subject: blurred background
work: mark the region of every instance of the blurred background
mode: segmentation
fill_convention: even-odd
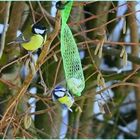
[[[138,1],[133,2],[119,1],[112,2],[98,1],[99,2],[87,1],[74,1],[68,24],[73,34],[79,50],[85,78],[86,86],[81,97],[75,97],[75,102],[72,108],[73,112],[63,109],[59,103],[52,101],[51,91],[57,85],[65,85],[65,77],[60,49],[60,31],[53,40],[41,67],[42,76],[46,85],[44,94],[44,86],[42,86],[40,82],[42,79],[37,71],[34,78],[30,78],[31,75],[29,69],[27,69],[25,65],[28,55],[27,51],[22,48],[19,44],[7,44],[13,41],[22,32],[25,38],[30,38],[31,34],[31,24],[38,22],[47,27],[48,36],[54,31],[55,27],[56,19],[55,20],[57,10],[55,6],[56,1],[26,1],[4,2],[0,1],[0,7],[0,87],[0,138],[36,138],[40,139],[63,138],[75,139],[88,138],[102,138],[123,139],[127,138],[131,139],[140,137],[140,65],[139,51],[140,19],[140,2]],[[43,49],[40,49],[33,54],[36,61]],[[21,96],[21,89],[25,91]],[[9,108],[11,104],[13,108]]]

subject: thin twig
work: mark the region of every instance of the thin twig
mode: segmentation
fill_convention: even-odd
[[[31,10],[33,21],[34,24],[36,22],[35,19],[34,11],[31,1],[29,1],[29,3]]]
[[[10,12],[11,2],[9,2],[11,1],[7,2],[6,10],[4,22],[4,26],[2,35],[1,39],[0,52],[0,59],[2,56],[5,44],[6,34],[8,27],[7,29],[9,18]]]
[[[76,99],[74,100],[76,101],[80,100],[84,98],[92,98],[94,94],[101,94],[103,92],[109,89],[111,89],[121,86],[130,86],[140,88],[140,84],[131,83],[125,82],[119,82],[121,83],[117,83],[115,84],[104,88],[99,91],[98,91],[95,93],[94,92],[92,93],[87,94]]]
[[[50,46],[53,41],[58,34],[60,29],[60,25],[61,19],[60,13],[58,10],[56,17],[56,22],[54,31],[48,36],[48,39],[45,44],[39,57],[36,65],[35,70],[38,71],[38,70],[41,66],[43,64],[44,60],[47,55],[49,51]],[[3,117],[0,121],[0,122],[2,128],[4,122],[5,122],[6,117],[10,112],[12,115],[12,110],[13,110],[16,104],[17,103],[18,103],[23,96],[24,94],[27,90],[34,76],[32,75],[34,74],[29,74],[24,81],[22,86],[18,92],[19,93],[15,95],[17,96],[15,97],[13,102],[9,105],[3,116]]]
[[[11,62],[10,62],[2,67],[1,69],[0,67],[0,74],[2,71],[3,70],[8,67],[14,64],[15,63],[20,61],[28,57],[30,55],[28,54],[27,54],[23,56]]]
[[[52,26],[50,22],[44,12],[45,8],[44,10],[40,2],[38,0],[38,4],[45,19],[49,25],[51,28]]]
[[[90,30],[85,30],[84,33],[86,33],[92,32],[97,30],[101,28],[102,27],[106,26],[111,23],[117,20],[122,18],[123,17],[127,17],[136,13],[139,13],[140,11],[139,9],[138,11],[132,12],[129,13],[122,16],[118,16],[118,17],[108,21],[108,22],[105,23],[95,28],[89,29]],[[79,36],[77,35],[83,34],[83,32],[79,32],[73,36]]]
[[[103,43],[107,45],[114,46],[119,45],[120,47],[127,46],[135,46],[140,45],[140,43],[132,42],[116,42],[110,41],[106,41]],[[96,45],[101,41],[99,40],[88,40],[80,42],[79,41],[78,45],[85,45],[86,43],[91,44],[95,44]]]
[[[137,72],[140,68],[139,66],[138,69],[137,67],[134,71],[133,69],[133,72],[126,77],[124,78],[122,82],[126,82],[129,78],[136,74]]]
[[[46,95],[47,91],[47,87],[43,78],[41,68],[39,68],[39,73],[41,81],[40,82],[44,89],[44,94],[42,95]]]
[[[14,116],[16,112],[17,108],[17,103],[12,114],[13,115],[8,118],[10,119],[5,130],[3,137],[3,140],[5,138],[11,123],[12,123],[12,122],[14,118]]]
[[[0,82],[5,84],[6,85],[10,88],[17,89],[19,89],[19,87],[11,82],[11,81],[0,78]]]
[[[62,59],[60,59],[60,60],[57,67],[55,76],[53,84],[53,88],[55,86],[58,74],[58,73]]]
[[[136,19],[136,12],[137,12],[135,8],[136,6],[136,5],[135,1],[131,1],[133,2],[127,2],[127,3],[131,8],[131,10],[128,6],[128,11],[129,13],[133,13],[132,15],[128,16],[128,23],[130,30],[130,39],[132,42],[139,43],[139,37],[138,28],[139,30],[138,25]],[[138,123],[137,124],[137,133],[139,137],[140,135],[140,110],[139,112],[140,107],[140,103],[138,102],[136,102],[136,106],[137,118]],[[131,47],[131,54],[135,56],[139,56],[139,46],[134,46],[136,47]],[[135,93],[136,101],[139,100],[140,100],[140,86],[139,88],[135,88],[134,91]],[[135,77],[133,80],[134,83],[138,84],[140,83],[140,79],[139,77]],[[139,68],[139,66],[133,63],[132,66],[134,70],[138,70],[136,69]]]

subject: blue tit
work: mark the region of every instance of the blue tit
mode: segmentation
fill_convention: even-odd
[[[68,90],[67,91],[64,87],[60,86],[59,86],[55,87],[55,88],[52,92],[52,98],[55,102],[57,100],[61,105],[62,103],[62,106],[67,108],[71,111],[72,111],[71,108],[72,104],[73,106],[74,101],[74,97],[70,94]]]

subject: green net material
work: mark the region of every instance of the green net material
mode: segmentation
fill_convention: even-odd
[[[85,82],[80,57],[77,46],[71,31],[69,27],[66,23],[70,13],[72,5],[72,2],[69,2],[65,7],[64,11],[63,9],[61,15],[62,15],[62,19],[61,34],[61,53],[63,61],[64,68],[66,79],[67,85],[70,91],[74,94],[78,96],[81,96],[81,92],[82,92],[85,86]]]

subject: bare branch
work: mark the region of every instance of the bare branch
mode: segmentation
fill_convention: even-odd
[[[4,25],[2,36],[1,39],[0,52],[0,59],[2,56],[5,44],[6,35],[7,29],[9,18],[10,12],[11,2],[10,1],[8,2],[7,3],[5,14]]]

